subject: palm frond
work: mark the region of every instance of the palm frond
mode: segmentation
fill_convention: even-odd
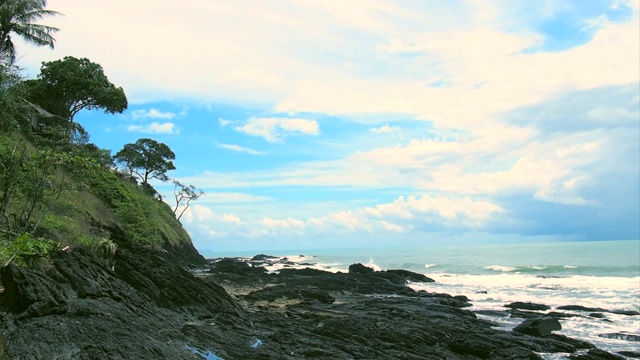
[[[40,46],[47,46],[53,49],[55,41],[52,35],[60,30],[58,28],[34,23],[33,22],[49,16],[63,15],[58,12],[45,9],[47,0],[0,0],[0,54],[12,62],[15,61],[16,52],[14,44],[10,36],[12,32],[22,37],[27,43],[31,43]]]
[[[48,46],[53,49],[54,47],[55,40],[51,34],[59,31],[59,28],[52,27],[36,24],[23,24],[15,29],[15,33],[21,36],[26,42],[41,46]]]

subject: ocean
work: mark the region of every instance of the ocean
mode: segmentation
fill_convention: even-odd
[[[521,323],[523,319],[494,315],[488,310],[505,311],[505,305],[515,301],[540,303],[550,306],[552,311],[567,313],[575,316],[561,319],[562,329],[557,333],[588,341],[601,348],[612,352],[627,351],[640,352],[640,315],[626,315],[614,312],[635,311],[640,311],[640,241],[604,241],[529,243],[490,245],[429,246],[418,248],[343,249],[304,251],[278,251],[267,255],[281,256],[284,260],[268,270],[277,271],[284,267],[309,267],[335,272],[340,271],[347,272],[349,264],[362,263],[377,270],[404,269],[424,274],[436,281],[435,283],[410,283],[410,287],[417,290],[467,296],[473,305],[470,310],[484,312],[478,317],[497,322],[501,329],[508,330]],[[590,316],[594,311],[572,311],[556,309],[564,305],[580,305],[585,307],[607,309],[613,312],[601,312],[602,319]],[[547,359],[563,359],[567,354],[540,354]],[[256,254],[241,254],[225,253],[214,256],[249,257]]]

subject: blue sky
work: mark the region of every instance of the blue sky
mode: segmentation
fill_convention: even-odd
[[[98,111],[82,112],[75,117],[91,134],[91,141],[114,152],[144,136],[169,144],[176,154],[176,168],[169,177],[205,190],[206,195],[194,203],[181,220],[200,251],[257,251],[346,247],[409,246],[456,241],[521,241],[639,239],[640,235],[640,33],[638,0],[542,1],[331,1],[309,0],[271,1],[164,1],[50,0],[47,7],[66,14],[46,22],[60,28],[55,51],[20,45],[20,64],[29,76],[36,76],[41,62],[70,56],[85,57],[101,64],[112,82],[125,89],[131,106],[123,115],[107,115]],[[172,186],[155,184],[170,204]]]

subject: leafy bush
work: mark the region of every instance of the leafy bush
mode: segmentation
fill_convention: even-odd
[[[21,128],[27,130],[26,105],[23,101],[24,97],[24,92],[19,85],[21,78],[16,67],[7,65],[1,62],[0,63],[0,132],[5,133],[13,132]]]
[[[46,239],[42,237],[35,238],[30,235],[25,233],[17,237],[5,244],[5,250],[2,254],[3,260],[7,259],[2,265],[12,261],[20,264],[24,264],[31,259],[44,257],[48,256],[51,252],[56,251],[60,248],[60,244],[58,242]]]

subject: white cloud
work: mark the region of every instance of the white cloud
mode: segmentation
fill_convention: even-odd
[[[189,222],[192,222],[195,218],[199,221],[204,222],[214,219],[214,213],[210,208],[200,205],[196,204],[188,209],[185,213],[186,217],[187,217]]]
[[[291,235],[302,235],[305,225],[303,221],[295,219],[289,217],[284,219],[276,219],[265,217],[260,220],[260,224],[270,232],[274,235],[278,234]]]
[[[169,120],[175,118],[176,114],[172,112],[163,112],[154,108],[149,109],[141,109],[135,110],[131,112],[131,117],[133,120],[144,119],[164,119]]]
[[[219,118],[218,121],[220,126],[225,127],[231,124],[232,122],[232,121],[227,119]]]
[[[593,177],[584,169],[607,161],[602,150],[614,145],[605,129],[570,134],[562,133],[539,138],[539,132],[533,129],[502,125],[478,131],[474,134],[462,134],[452,139],[414,139],[407,144],[373,149],[369,151],[359,151],[343,159],[302,163],[270,170],[238,173],[206,173],[188,181],[203,184],[210,187],[315,186],[319,187],[348,186],[356,188],[395,188],[399,187],[464,196],[502,196],[516,194],[529,194],[533,197],[547,201],[568,204],[585,204],[589,201],[581,196],[579,187],[567,188],[564,184],[579,178],[581,183]]]
[[[314,112],[333,114],[371,113],[387,112],[419,115],[441,127],[464,127],[487,121],[492,114],[539,101],[562,89],[583,89],[639,81],[640,44],[637,1],[617,2],[634,10],[633,18],[626,22],[600,24],[591,42],[566,51],[534,53],[521,51],[541,43],[541,36],[535,33],[534,20],[555,15],[563,8],[552,0],[533,6],[511,1],[470,1],[461,3],[423,4],[419,2],[353,1],[348,4],[318,1],[290,2],[225,2],[193,1],[187,6],[143,0],[127,5],[104,0],[94,0],[90,4],[77,0],[49,2],[49,7],[67,15],[51,19],[53,25],[62,28],[54,52],[30,47],[23,61],[35,69],[42,61],[76,53],[78,48],[91,59],[100,63],[117,84],[122,85],[133,102],[179,99],[206,102],[213,100],[249,104],[275,104],[275,110],[287,113]],[[117,29],[111,29],[109,22],[125,13],[134,21],[120,21]],[[445,79],[451,86],[435,88],[428,85]],[[252,133],[268,137],[271,132],[254,128]],[[217,46],[202,47],[202,38]],[[87,28],[85,19],[91,19],[93,26]],[[165,51],[167,42],[173,44],[171,51]],[[171,32],[164,25],[171,22]],[[131,54],[125,58],[116,54]]]
[[[130,132],[134,132],[154,134],[179,134],[179,130],[176,127],[174,123],[169,122],[163,123],[154,122],[144,125],[129,125],[126,129]]]
[[[243,147],[238,145],[230,144],[217,144],[218,147],[229,150],[237,152],[241,152],[246,153],[253,155],[265,155],[265,153],[260,151],[255,150],[250,148]]]
[[[222,221],[232,223],[241,223],[241,221],[239,217],[235,215],[231,214],[226,214],[222,216]]]
[[[269,142],[280,142],[285,138],[290,135],[296,134],[315,135],[319,134],[319,128],[317,122],[313,120],[290,118],[272,118],[250,118],[244,125],[234,128],[238,131],[249,135],[262,137]]]
[[[387,124],[384,125],[379,127],[371,128],[368,130],[372,133],[377,134],[382,134],[397,133],[401,132],[401,128],[397,126],[390,126]]]
[[[418,233],[457,229],[482,229],[493,221],[496,216],[504,211],[503,207],[485,200],[475,200],[467,197],[455,199],[451,198],[437,198],[424,195],[420,196],[399,197],[391,203],[381,204],[374,207],[364,207],[349,211],[330,212],[320,216],[303,219],[290,217],[276,218],[272,217],[250,218],[241,219],[238,215],[227,214],[220,216],[215,215],[213,211],[205,212],[199,207],[194,210],[201,223],[189,225],[205,227],[208,231],[215,230],[219,238],[222,231],[229,238],[238,237],[250,238],[263,237],[301,237],[319,235],[346,235],[353,236],[377,234],[395,234]]]

